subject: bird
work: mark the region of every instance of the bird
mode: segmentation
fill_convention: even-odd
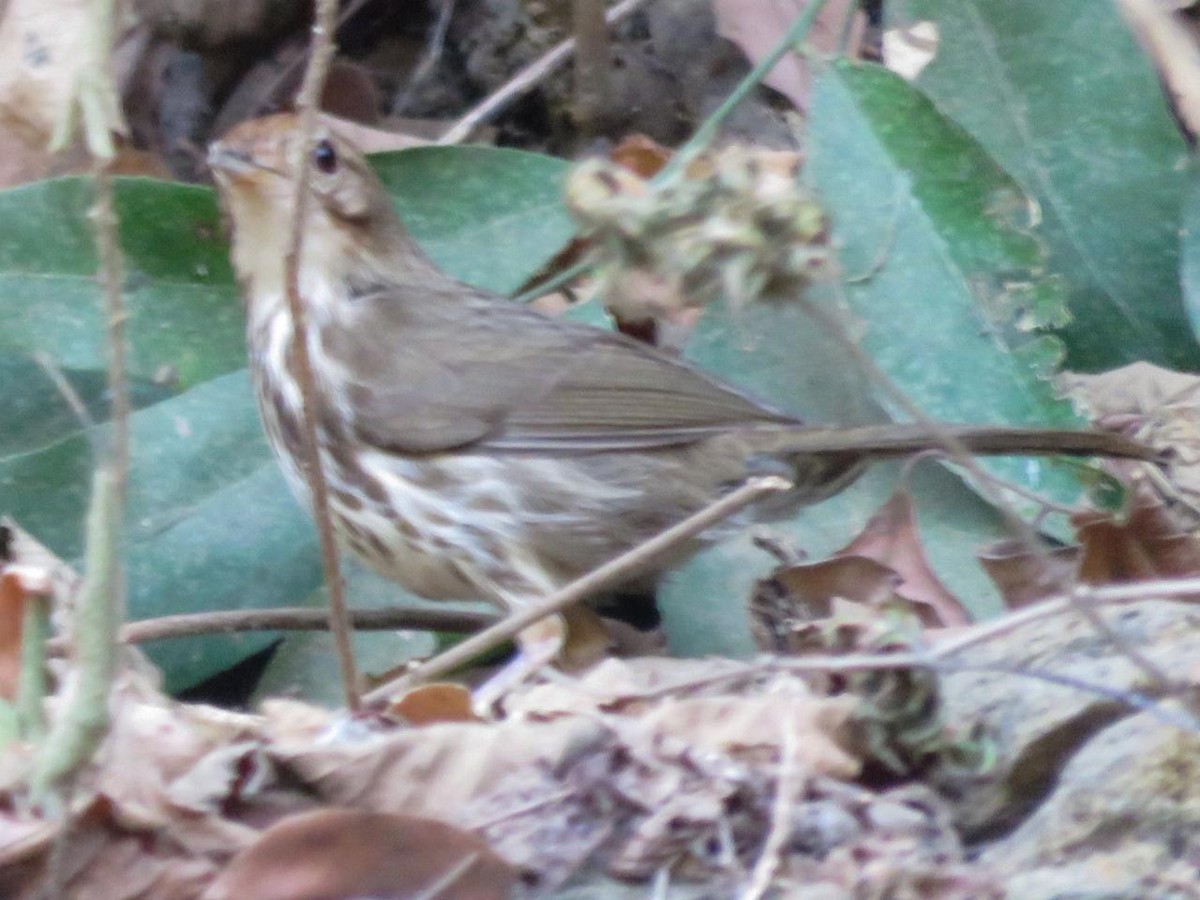
[[[231,230],[231,256],[245,304],[249,367],[266,436],[295,495],[311,508],[310,474],[304,465],[302,403],[284,270],[292,231],[292,202],[300,166],[310,167],[297,278],[314,385],[311,409],[334,529],[341,545],[383,576],[428,599],[484,599],[510,611],[524,608],[711,503],[755,474],[784,472],[791,482],[786,511],[821,501],[850,485],[871,462],[944,447],[947,435],[975,454],[1080,454],[1152,459],[1152,450],[1122,436],[1092,431],[970,426],[889,425],[846,428],[810,425],[702,371],[682,358],[615,332],[550,316],[455,279],[438,268],[407,231],[386,190],[359,149],[324,124],[306,141],[296,113],[282,113],[241,123],[211,145],[208,159]],[[658,565],[664,571],[746,521],[736,520],[694,539]],[[770,505],[747,514],[780,515],[784,508]]]

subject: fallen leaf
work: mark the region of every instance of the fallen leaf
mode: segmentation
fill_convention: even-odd
[[[625,169],[644,179],[649,179],[662,170],[674,155],[673,151],[645,135],[639,134],[626,135],[609,154],[610,160]]]
[[[1200,574],[1200,537],[1187,527],[1158,499],[1141,492],[1135,498],[1133,508],[1122,522],[1109,513],[1095,512],[1072,517],[1083,549],[1079,566],[1079,579],[1086,584],[1095,585],[1132,582],[1157,578],[1187,577]]]
[[[410,725],[417,726],[440,722],[461,722],[480,721],[472,709],[470,691],[461,685],[446,683],[437,683],[418,686],[391,704],[388,709],[389,714]]]
[[[998,589],[1007,609],[1018,609],[1042,599],[1064,584],[1071,584],[1076,580],[1081,552],[1079,546],[1057,547],[1044,547],[1034,554],[1025,543],[1013,540],[1007,540],[991,545],[976,554],[981,566]]]
[[[971,618],[955,596],[941,583],[929,564],[922,547],[911,497],[905,490],[898,490],[872,517],[857,537],[825,560],[783,566],[757,586],[752,602],[753,625],[760,648],[777,651],[795,650],[794,638],[797,625],[831,619],[838,601],[877,610],[896,600],[909,607],[926,627],[952,627],[968,624]]]
[[[409,816],[334,809],[289,816],[268,829],[256,842],[238,855],[204,893],[204,900],[352,900],[414,900],[419,897],[441,897],[459,900],[506,900],[517,883],[517,873],[478,836],[440,821]]]
[[[862,761],[850,752],[846,733],[847,723],[858,705],[857,697],[817,697],[798,679],[786,677],[775,680],[769,687],[755,693],[668,700],[647,711],[639,719],[645,726],[657,732],[660,740],[680,741],[687,745],[726,754],[735,759],[747,758],[772,761],[780,759],[785,728],[798,737],[797,763],[806,771],[843,779],[856,778]]]

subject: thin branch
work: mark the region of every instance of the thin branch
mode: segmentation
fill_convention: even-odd
[[[440,145],[457,144],[468,138],[477,127],[505,108],[516,99],[563,65],[575,52],[575,38],[569,38],[556,45],[535,61],[517,73],[507,82],[456,121],[436,142]],[[622,0],[607,12],[605,20],[610,27],[619,22],[644,5],[649,0]]]
[[[797,725],[789,716],[783,715],[780,720],[781,736],[775,794],[768,834],[752,872],[751,883],[741,895],[740,900],[760,900],[768,895],[780,867],[788,841],[793,832],[791,825],[792,812],[803,784],[799,760]]]
[[[258,610],[235,610],[165,616],[126,623],[121,629],[119,639],[124,645],[205,635],[238,633],[254,631],[316,631],[329,629],[328,611],[299,607],[289,607]],[[451,633],[473,633],[494,624],[499,618],[496,613],[446,610],[399,608],[350,610],[351,625],[356,630],[415,630]],[[70,643],[61,637],[50,641],[50,652],[61,655],[69,649]]]
[[[63,782],[92,755],[109,727],[109,699],[117,663],[115,599],[122,596],[123,578],[119,547],[121,508],[117,502],[117,479],[110,466],[102,464],[96,468],[86,524],[86,575],[76,600],[75,638],[77,651],[76,677],[46,739],[38,749],[30,782],[34,798],[43,803],[51,801],[50,791]]]
[[[439,11],[422,58],[409,76],[408,81],[401,94],[392,104],[392,114],[398,115],[403,113],[416,90],[426,79],[440,60],[444,50],[445,40],[456,4],[456,0],[441,0]]]
[[[128,483],[130,452],[130,423],[131,405],[127,371],[127,349],[126,326],[128,315],[123,302],[122,285],[123,280],[121,252],[118,243],[113,180],[107,160],[97,160],[94,176],[96,198],[92,214],[96,243],[100,258],[100,275],[104,289],[109,351],[108,384],[111,405],[112,435],[112,460],[118,506],[124,509]]]
[[[289,80],[303,64],[306,56],[304,48],[296,48],[283,63],[275,76],[269,79],[257,93],[251,109],[259,111],[267,107],[283,84]],[[350,0],[337,18],[332,34],[360,11],[370,0]]]
[[[610,72],[612,67],[610,43],[603,0],[572,0],[572,26],[576,43],[576,54],[573,78],[574,109],[572,110],[575,123],[585,141],[593,137],[608,116],[611,103]]]
[[[341,672],[347,708],[354,713],[361,707],[361,699],[338,549],[329,508],[328,487],[320,456],[314,408],[315,386],[307,338],[308,333],[305,309],[299,291],[299,263],[303,247],[305,213],[311,170],[310,159],[321,93],[335,49],[332,41],[337,9],[337,0],[317,0],[310,59],[297,101],[301,133],[300,150],[293,196],[293,215],[289,249],[285,261],[287,303],[293,320],[292,346],[297,360],[297,379],[303,401],[303,439],[305,462],[311,490],[313,512],[318,528],[323,564],[329,591],[329,618]]]
[[[444,675],[515,636],[527,627],[551,615],[555,614],[612,585],[629,579],[664,554],[763,497],[791,489],[792,484],[783,478],[769,476],[755,479],[657,535],[575,580],[543,601],[511,615],[495,625],[438,655],[406,674],[371,691],[364,699],[369,705],[382,704],[412,685]]]
[[[709,147],[723,122],[749,94],[753,91],[783,57],[793,50],[805,37],[828,0],[812,0],[803,12],[799,14],[785,33],[768,54],[763,57],[716,109],[705,120],[692,136],[678,151],[663,170],[655,177],[656,181],[664,180],[681,171],[697,156]]]
[[[115,8],[113,0],[93,0],[90,29],[71,96],[56,127],[53,140],[66,147],[79,123],[92,159],[95,196],[90,215],[107,320],[108,382],[112,412],[112,442],[106,456],[97,459],[85,527],[85,577],[74,603],[74,633],[78,654],[73,678],[51,728],[38,749],[30,777],[31,793],[41,803],[51,803],[53,791],[68,784],[74,771],[91,759],[110,726],[110,699],[118,662],[117,632],[124,613],[125,595],[122,527],[128,483],[130,402],[126,365],[126,314],[122,289],[123,275],[111,164],[115,155],[114,135],[125,131],[111,66]]]
[[[967,632],[936,644],[931,653],[936,658],[946,658],[1010,632],[1029,622],[1073,611],[1077,599],[1095,605],[1131,602],[1142,600],[1200,595],[1200,578],[1166,579],[1100,586],[1080,585],[1071,594],[1058,595],[990,621],[973,626]]]

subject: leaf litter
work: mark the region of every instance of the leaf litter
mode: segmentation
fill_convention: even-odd
[[[966,863],[946,805],[932,792],[862,784],[874,748],[888,745],[882,731],[864,738],[862,698],[827,676],[804,677],[729,660],[609,659],[578,678],[563,675],[515,689],[503,699],[501,719],[486,721],[464,717],[460,688],[422,687],[392,711],[353,717],[293,700],[271,699],[254,715],[175,701],[161,694],[150,666],[129,665],[113,695],[113,727],[99,756],[80,777],[70,798],[70,827],[26,801],[18,784],[32,746],[15,742],[3,754],[7,802],[0,816],[0,860],[5,861],[5,896],[31,897],[52,878],[67,897],[245,897],[251,883],[254,897],[501,897],[518,889],[536,896],[589,877],[639,881],[656,878],[737,888],[754,864],[769,833],[781,770],[796,775],[779,862],[778,883],[823,884],[843,892],[865,882],[882,891],[901,884],[941,885],[927,896],[968,896],[949,887],[984,877]]]
[[[65,897],[231,897],[260,897],[465,897],[539,896],[580,885],[653,882],[735,893],[766,863],[780,896],[1001,897],[1005,880],[998,867],[969,860],[961,824],[971,818],[954,801],[993,780],[999,740],[983,715],[947,715],[943,677],[928,667],[794,672],[773,662],[804,655],[911,654],[967,629],[962,605],[928,567],[909,495],[902,488],[883,505],[857,538],[825,560],[808,562],[786,547],[773,547],[780,566],[759,584],[750,605],[764,661],[610,657],[577,677],[556,672],[508,691],[490,718],[481,718],[456,684],[417,687],[383,711],[352,717],[294,700],[272,699],[252,715],[174,701],[159,691],[155,672],[134,649],[113,698],[113,727],[98,758],[82,774],[70,798],[70,824],[30,805],[19,787],[34,747],[12,742],[0,760],[7,800],[0,817],[0,886],[5,896],[32,897],[52,879]],[[1200,551],[1184,518],[1143,489],[1127,517],[1091,511],[1073,517],[1080,543],[1051,557],[1065,574],[1097,585],[1198,571]],[[71,594],[71,573],[13,527],[0,584],[53,592],[59,604]],[[980,555],[1014,607],[1037,600],[1044,559],[1002,546]],[[1152,416],[1123,401],[1109,414]],[[70,660],[56,662],[59,674],[70,674]]]

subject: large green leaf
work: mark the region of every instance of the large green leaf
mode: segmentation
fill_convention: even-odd
[[[147,380],[166,373],[186,386],[243,366],[241,315],[211,190],[144,179],[122,179],[116,196],[125,266],[131,374]],[[86,179],[70,178],[34,184],[0,192],[0,317],[5,322],[0,347],[45,351],[56,364],[72,370],[103,370],[103,321],[94,276],[96,264],[87,218],[92,192]]]
[[[842,63],[831,68],[816,82],[810,114],[807,172],[831,216],[845,287],[822,283],[810,287],[805,298],[842,322],[864,352],[928,416],[941,422],[1046,426],[1082,424],[1067,404],[1056,397],[1047,377],[1056,359],[1056,344],[1035,328],[1056,321],[1059,284],[1043,274],[1044,250],[1029,226],[1029,206],[1020,188],[965,131],[944,117],[920,92],[880,67]],[[826,422],[857,423],[881,419],[890,399],[867,384],[852,357],[796,304],[783,299],[735,312],[719,307],[706,311],[688,349],[692,359],[794,412]],[[773,562],[743,539],[706,551],[670,578],[660,594],[672,648],[689,653],[748,651],[751,643],[742,599]],[[951,473],[923,465],[913,480],[923,535],[934,569],[977,616],[997,609],[996,593],[973,560],[973,549],[1004,534],[1001,517]],[[788,540],[818,557],[849,542],[897,485],[898,466],[879,466],[847,492],[776,526]],[[1075,468],[1043,459],[991,459],[983,463],[995,473],[1065,503],[1077,500],[1082,490]]]
[[[220,231],[215,197],[207,189],[135,179],[117,181],[135,401],[129,507],[126,523],[130,617],[140,618],[178,612],[296,604],[311,594],[321,579],[313,527],[287,490],[263,439],[247,381],[239,306]],[[63,557],[77,561],[95,443],[104,439],[104,427],[85,428],[32,357],[39,350],[56,363],[99,422],[106,418],[104,333],[91,239],[85,218],[92,193],[86,179],[63,179],[0,192],[0,313],[7,323],[0,340],[0,510],[13,516]],[[571,232],[566,217],[547,208],[565,164],[556,160],[508,151],[448,148],[390,154],[379,162],[415,235],[451,272],[506,291],[527,279]],[[272,635],[196,638],[152,648],[172,687],[188,686],[262,648]]]
[[[1030,230],[1029,208],[1019,187],[970,136],[940,114],[928,100],[902,80],[877,66],[844,64],[832,67],[819,80],[813,97],[809,173],[832,217],[844,275],[867,274],[845,286],[850,308],[863,321],[862,348],[926,415],[943,422],[1053,426],[1082,425],[1068,403],[1058,398],[1049,380],[1057,358],[1055,341],[1037,329],[1059,321],[1059,282],[1044,275],[1042,247]],[[1052,461],[988,460],[987,466],[998,475],[1067,503],[1081,493],[1075,469]]]
[[[283,605],[308,592],[320,575],[312,527],[288,493],[259,428],[244,370],[223,376],[133,414],[131,421],[132,459],[126,527],[130,618],[140,618],[182,612]],[[102,435],[78,432],[39,450],[0,459],[0,492],[6,512],[69,560],[82,554],[80,526],[88,497],[87,480],[94,461],[92,443]],[[251,635],[230,639],[195,639],[162,648],[156,655],[166,669],[170,686],[186,686],[262,647],[270,636]]]
[[[519,289],[570,237],[575,229],[561,202],[561,187],[569,163],[554,158],[516,150],[470,146],[421,148],[376,156],[372,162],[395,199],[403,221],[439,266],[463,280],[505,295]]]
[[[1051,250],[1050,268],[1065,278],[1073,321],[1064,331],[1073,368],[1109,368],[1141,359],[1181,368],[1200,366],[1200,353],[1183,312],[1177,275],[1180,210],[1188,152],[1169,114],[1152,67],[1132,39],[1112,3],[1089,0],[893,0],[886,5],[891,24],[933,19],[941,33],[936,56],[917,82],[943,110],[982,143],[1039,203],[1044,222],[1039,230]]]

